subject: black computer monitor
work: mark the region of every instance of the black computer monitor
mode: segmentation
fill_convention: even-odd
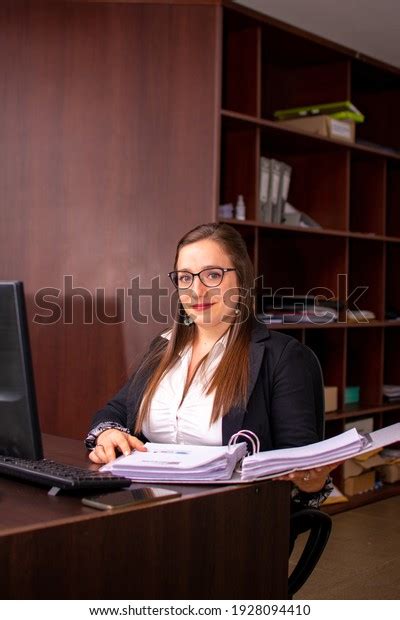
[[[41,435],[37,411],[32,364],[31,359],[24,293],[22,282],[14,281],[10,282],[0,282],[0,454],[30,459],[38,459],[43,458]]]

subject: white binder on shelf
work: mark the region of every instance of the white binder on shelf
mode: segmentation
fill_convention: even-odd
[[[282,223],[284,206],[288,199],[291,178],[292,168],[287,163],[281,162],[279,187],[278,196],[277,207],[275,212],[275,216],[274,223]]]
[[[267,222],[267,217],[268,197],[269,189],[270,167],[270,159],[264,157],[260,157],[260,166],[259,189],[259,220],[263,222]]]
[[[277,216],[278,203],[280,182],[281,170],[281,162],[275,159],[271,159],[270,167],[269,190],[268,194],[267,215],[267,222],[276,222]]]

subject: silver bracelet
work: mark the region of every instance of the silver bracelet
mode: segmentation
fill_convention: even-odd
[[[110,421],[108,422],[103,422],[99,424],[90,431],[86,438],[84,442],[85,446],[88,450],[94,450],[96,446],[96,442],[99,435],[106,430],[115,429],[125,433],[130,434],[129,429],[115,422]]]
[[[300,490],[297,486],[293,486],[291,493],[291,498],[294,504],[301,505],[305,507],[314,508],[319,508],[321,503],[330,495],[333,489],[333,484],[332,479],[329,475],[324,486],[320,491],[308,493]]]

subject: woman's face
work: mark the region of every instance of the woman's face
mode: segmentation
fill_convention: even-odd
[[[238,299],[238,280],[236,271],[224,272],[222,280],[216,287],[214,283],[219,281],[219,275],[215,268],[233,268],[232,261],[221,245],[212,240],[206,239],[186,245],[180,250],[177,263],[176,270],[180,272],[188,272],[194,275],[206,269],[202,275],[203,283],[197,275],[188,289],[179,288],[178,291],[180,300],[187,314],[194,320],[197,325],[205,328],[215,326],[223,322],[229,323],[235,315],[235,310]],[[190,275],[180,274],[178,281],[180,286],[185,286],[191,279]],[[213,286],[208,288],[207,283]]]

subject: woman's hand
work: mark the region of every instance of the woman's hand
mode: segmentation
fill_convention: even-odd
[[[292,481],[301,491],[311,493],[320,491],[324,486],[327,478],[331,471],[337,467],[341,462],[337,462],[325,466],[304,470],[299,470],[275,479],[276,480]]]
[[[146,451],[147,450],[143,443],[137,438],[116,429],[107,429],[98,436],[95,449],[89,453],[89,458],[93,463],[100,464],[107,463],[115,459],[117,455],[115,450],[119,450],[123,455],[129,455],[133,450]]]

